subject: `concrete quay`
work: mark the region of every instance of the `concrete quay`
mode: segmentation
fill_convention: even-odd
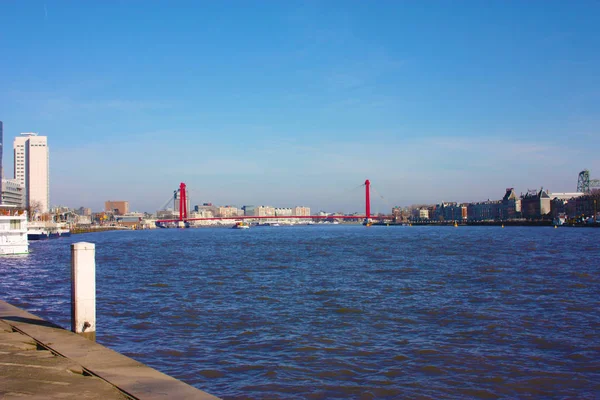
[[[39,399],[66,398],[101,399],[185,399],[212,400],[217,398],[123,355],[69,331],[43,320],[36,316],[0,300],[0,399],[25,398]]]

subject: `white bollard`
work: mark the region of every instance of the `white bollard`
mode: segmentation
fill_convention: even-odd
[[[71,294],[71,330],[91,340],[95,341],[96,333],[96,295],[95,272],[95,243],[80,242],[71,244],[71,275],[72,279]]]

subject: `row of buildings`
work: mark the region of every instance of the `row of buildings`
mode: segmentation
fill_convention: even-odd
[[[311,211],[309,207],[302,206],[298,206],[291,208],[281,208],[270,206],[260,205],[262,206],[246,205],[239,208],[231,205],[217,206],[210,203],[205,203],[202,205],[197,205],[192,208],[188,214],[188,218],[214,218],[218,217],[225,218],[232,218],[244,216],[270,217],[311,216]],[[174,209],[170,209],[157,211],[157,217],[160,219],[178,218],[179,212],[177,205]]]
[[[529,190],[526,194],[517,195],[514,188],[507,188],[502,200],[490,200],[481,202],[465,203],[443,203],[432,205],[415,206],[407,208],[396,207],[391,211],[397,221],[485,221],[494,220],[499,221],[521,219],[532,220],[560,218],[569,219],[592,217],[597,213],[597,208],[600,202],[600,192],[584,193],[577,192],[571,193],[552,193],[545,189],[535,190]]]
[[[3,146],[3,124],[0,120],[0,204],[26,208],[30,211],[30,215],[47,213],[50,209],[49,180],[49,148],[46,136],[40,136],[36,133],[22,133],[14,139],[13,145],[14,161],[14,178],[10,179],[4,177],[2,154]]]

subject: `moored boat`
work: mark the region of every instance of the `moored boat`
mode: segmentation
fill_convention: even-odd
[[[9,255],[26,254],[28,253],[27,226],[27,215],[25,211],[14,211],[3,211],[0,215],[0,255]]]
[[[249,229],[250,227],[248,223],[244,222],[238,222],[231,228],[236,229]]]
[[[71,235],[70,230],[64,223],[44,222],[41,222],[31,222],[28,227],[28,231],[27,232],[29,240],[35,240],[56,239],[62,237],[68,237]]]
[[[66,228],[60,228],[59,227],[58,232],[61,238],[62,237],[70,237],[71,235],[70,229]]]
[[[27,231],[27,236],[28,240],[44,240],[49,238],[49,235],[47,231],[43,229],[39,228],[32,228]]]
[[[44,223],[38,222],[29,222],[27,230],[27,234],[28,240],[35,241],[48,239],[50,236],[49,231],[46,227]]]

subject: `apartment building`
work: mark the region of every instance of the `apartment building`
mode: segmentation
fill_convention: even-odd
[[[21,133],[21,136],[15,138],[13,143],[14,157],[14,176],[18,183],[24,188],[25,198],[24,203],[26,207],[31,207],[36,206],[36,211],[44,213],[49,211],[49,150],[46,136],[40,136],[36,133]]]

